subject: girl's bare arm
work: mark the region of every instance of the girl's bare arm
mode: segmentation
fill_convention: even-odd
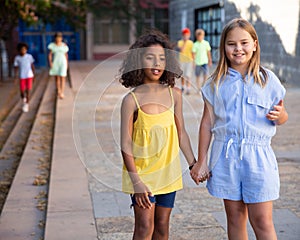
[[[133,186],[135,194],[136,201],[139,207],[146,208],[151,208],[152,205],[147,195],[152,195],[152,194],[147,187],[142,181],[139,176],[136,168],[133,155],[132,148],[133,140],[132,142],[133,123],[133,119],[135,108],[135,103],[131,96],[127,95],[124,99],[122,103],[121,110],[121,151],[124,163],[131,179]]]
[[[131,99],[129,98],[132,96],[127,95],[124,99],[122,103],[121,110],[121,150],[125,166],[126,166],[127,170],[129,173],[133,184],[137,184],[140,180],[135,166],[134,161],[132,150],[132,139],[133,123],[133,119],[134,107]]]
[[[190,173],[193,179],[198,185],[200,181],[201,182],[204,181],[209,178],[209,170],[207,164],[207,155],[212,136],[211,129],[213,125],[214,119],[214,117],[211,105],[207,102],[205,102],[204,105],[204,110],[199,129],[199,133],[198,154],[198,160],[194,167],[192,169]]]
[[[50,50],[48,55],[48,59],[50,68],[52,68],[52,51]]]
[[[178,134],[179,142],[180,147],[189,165],[190,166],[194,164],[195,162],[195,158],[192,149],[189,137],[186,131],[184,122],[182,106],[182,95],[181,90],[177,88],[172,88],[175,90],[173,91],[175,106],[175,113],[174,111],[175,121],[176,125]]]

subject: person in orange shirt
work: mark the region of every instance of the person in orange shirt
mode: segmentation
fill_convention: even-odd
[[[193,42],[190,38],[190,32],[189,28],[184,28],[182,31],[182,39],[178,41],[177,46],[179,50],[180,54],[179,55],[179,61],[181,65],[181,69],[183,70],[183,75],[181,79],[181,89],[183,93],[185,90],[185,83],[186,85],[186,94],[190,93],[191,80],[193,69],[193,57],[192,52],[193,46]]]

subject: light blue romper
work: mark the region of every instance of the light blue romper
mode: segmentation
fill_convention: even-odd
[[[211,79],[206,82],[202,89],[203,98],[213,106],[215,118],[214,125],[212,129],[213,139],[210,156],[209,167],[212,172],[212,177],[207,183],[207,188],[211,195],[219,198],[233,200],[242,200],[246,203],[255,203],[268,201],[277,199],[279,195],[280,182],[277,161],[274,153],[270,145],[272,136],[276,133],[276,127],[274,123],[266,118],[266,114],[285,96],[285,89],[272,71],[266,69],[268,76],[267,84],[263,88],[258,84],[254,84],[254,78],[244,81],[240,73],[230,67],[225,80],[221,81],[217,93],[214,85],[214,91],[211,85]]]

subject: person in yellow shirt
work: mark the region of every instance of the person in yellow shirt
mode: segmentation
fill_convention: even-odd
[[[190,94],[191,81],[193,69],[193,57],[192,52],[193,46],[193,42],[190,38],[190,32],[189,28],[184,28],[182,31],[182,39],[178,41],[177,46],[179,50],[180,54],[179,55],[179,61],[181,65],[181,69],[183,70],[183,75],[181,79],[181,89],[183,93],[185,90],[185,84],[186,86],[186,94]]]
[[[123,99],[121,109],[121,148],[124,164],[123,168],[122,185],[123,192],[130,193],[135,219],[133,239],[168,239],[170,215],[174,204],[176,192],[183,188],[182,177],[182,171],[180,161],[180,148],[191,167],[196,163],[188,135],[185,129],[182,111],[182,91],[175,87],[175,78],[179,78],[182,73],[178,63],[176,55],[167,36],[156,30],[152,30],[137,39],[130,49],[120,69],[120,83],[131,90]]]

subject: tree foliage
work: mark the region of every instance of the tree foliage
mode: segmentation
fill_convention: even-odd
[[[23,20],[23,21],[29,25],[32,25],[39,22],[48,23],[54,23],[58,19],[64,17],[67,23],[77,28],[81,28],[85,26],[86,6],[86,0],[62,0],[58,1],[52,0],[0,0],[0,22],[1,26],[0,31],[0,39],[6,40],[10,38],[13,30],[18,24],[19,19]]]
[[[14,55],[15,43],[12,41],[13,37],[14,30],[18,25],[20,19],[24,21],[27,25],[33,25],[39,23],[54,23],[57,19],[65,18],[66,22],[76,28],[81,28],[85,27],[86,11],[86,0],[16,0],[0,0],[0,40],[3,40],[5,42],[5,46],[8,57],[9,69],[9,75],[11,75],[11,71],[13,56]]]

